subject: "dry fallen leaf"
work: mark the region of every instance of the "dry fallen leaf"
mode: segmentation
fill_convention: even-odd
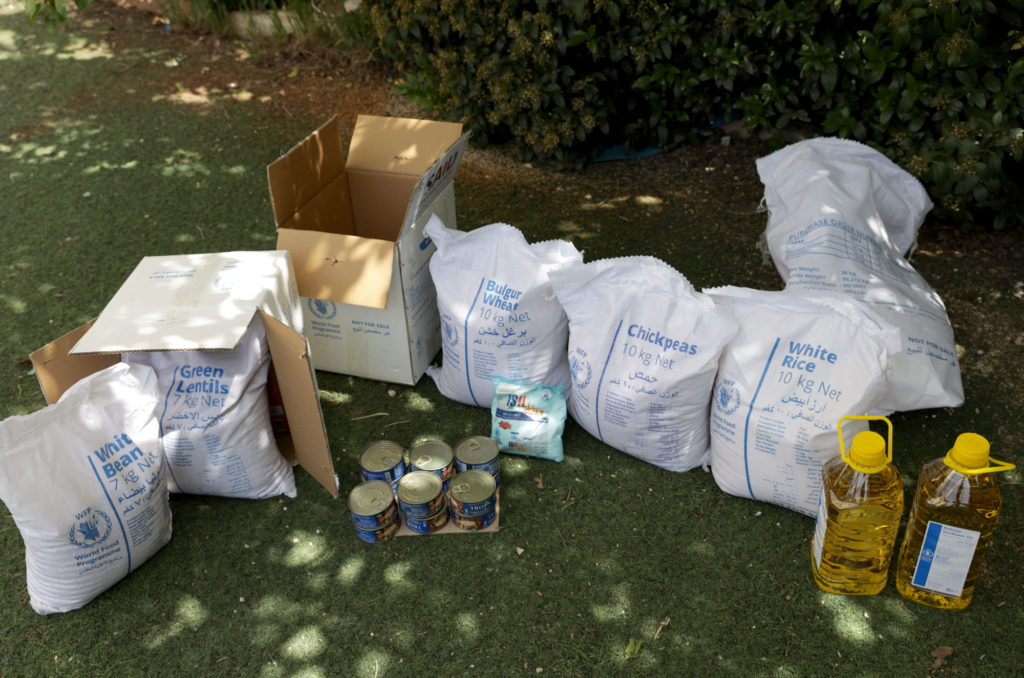
[[[543,480],[543,474],[541,474],[534,478],[534,480],[537,485],[538,489],[544,489]]]
[[[953,654],[953,648],[946,646],[938,646],[928,654],[936,659],[930,668],[935,669],[941,668],[945,664],[946,658]]]

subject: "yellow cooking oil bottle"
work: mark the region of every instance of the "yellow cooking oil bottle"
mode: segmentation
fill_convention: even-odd
[[[990,445],[987,439],[975,433],[962,433],[945,456],[926,463],[921,472],[896,568],[897,591],[906,599],[943,609],[961,610],[970,604],[984,555],[1001,508],[1001,495],[993,476],[995,472],[1013,469],[1015,465],[989,458]]]
[[[892,424],[887,418],[874,416],[851,416],[840,419],[838,426],[840,454],[824,464],[822,471],[822,490],[812,546],[812,564],[815,581],[822,590],[830,593],[850,595],[869,595],[879,593],[885,586],[904,506],[903,488],[900,474],[892,463]],[[868,430],[856,434],[847,450],[843,442],[842,423],[848,420],[884,420],[888,426],[888,442],[878,433]]]

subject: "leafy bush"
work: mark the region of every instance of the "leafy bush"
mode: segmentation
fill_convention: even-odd
[[[796,121],[827,134],[857,139],[876,147],[919,177],[947,216],[1001,225],[1020,217],[1024,151],[1021,121],[1024,110],[1024,34],[1020,30],[1024,0],[843,0],[786,2],[778,0],[697,0],[663,3],[646,0],[504,0],[482,3],[471,0],[378,0],[369,7],[379,48],[386,61],[405,78],[400,90],[437,117],[460,120],[472,129],[477,141],[511,142],[522,158],[547,160],[563,166],[580,166],[610,144],[626,141],[635,146],[680,144],[737,110],[748,129],[770,134]]]

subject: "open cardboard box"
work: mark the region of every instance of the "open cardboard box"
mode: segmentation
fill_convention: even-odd
[[[316,369],[414,386],[440,349],[440,324],[436,296],[428,265],[435,246],[423,231],[427,221],[435,212],[448,228],[456,228],[454,176],[469,139],[458,123],[359,115],[345,160],[338,117],[331,119],[267,168],[269,188],[278,235],[277,248],[291,252],[306,319],[305,332]]]
[[[95,320],[81,326],[30,355],[46,401],[54,404],[63,392],[81,378],[119,362],[121,353],[138,351],[231,350],[237,345],[256,312],[261,315],[266,331],[272,365],[288,425],[288,432],[278,432],[276,443],[289,462],[303,466],[334,498],[338,496],[338,479],[334,471],[313,368],[306,340],[301,333],[303,318],[290,255],[285,250],[186,255],[144,258]]]

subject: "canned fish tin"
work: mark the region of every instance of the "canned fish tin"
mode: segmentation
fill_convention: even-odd
[[[494,511],[496,504],[496,483],[494,477],[485,471],[472,469],[457,474],[453,477],[448,491],[449,503],[454,511],[464,516],[471,517],[482,515]]]
[[[389,483],[382,481],[370,481],[356,486],[350,493],[348,502],[353,521],[357,527],[366,530],[377,530],[394,520],[397,509],[392,488]]]
[[[454,454],[452,448],[445,442],[438,440],[426,440],[415,444],[409,449],[409,458],[410,470],[429,471],[439,476],[447,490],[447,484],[454,472]]]
[[[364,481],[378,480],[393,483],[405,473],[404,449],[398,444],[391,441],[383,440],[369,445],[362,453],[360,457],[360,464]]]
[[[427,518],[419,518],[406,516],[405,522],[407,527],[414,532],[422,534],[430,534],[444,527],[449,521],[449,511],[446,503],[442,502],[442,507],[437,513]]]
[[[468,531],[475,531],[482,530],[490,526],[494,521],[496,517],[496,509],[487,513],[476,516],[467,516],[459,514],[453,510],[451,513],[451,522],[460,529]]]
[[[433,472],[427,471],[412,471],[399,478],[397,486],[397,496],[399,507],[406,518],[428,518],[435,515],[445,504],[445,498],[441,478]]]
[[[369,543],[375,543],[387,540],[395,536],[401,525],[401,521],[396,513],[392,518],[391,522],[375,530],[370,530],[364,529],[358,525],[354,526],[360,539]]]
[[[500,485],[499,447],[496,441],[488,437],[482,436],[473,436],[464,439],[457,444],[454,451],[455,460],[455,472],[461,472],[473,469],[485,471],[495,477],[496,483]]]

